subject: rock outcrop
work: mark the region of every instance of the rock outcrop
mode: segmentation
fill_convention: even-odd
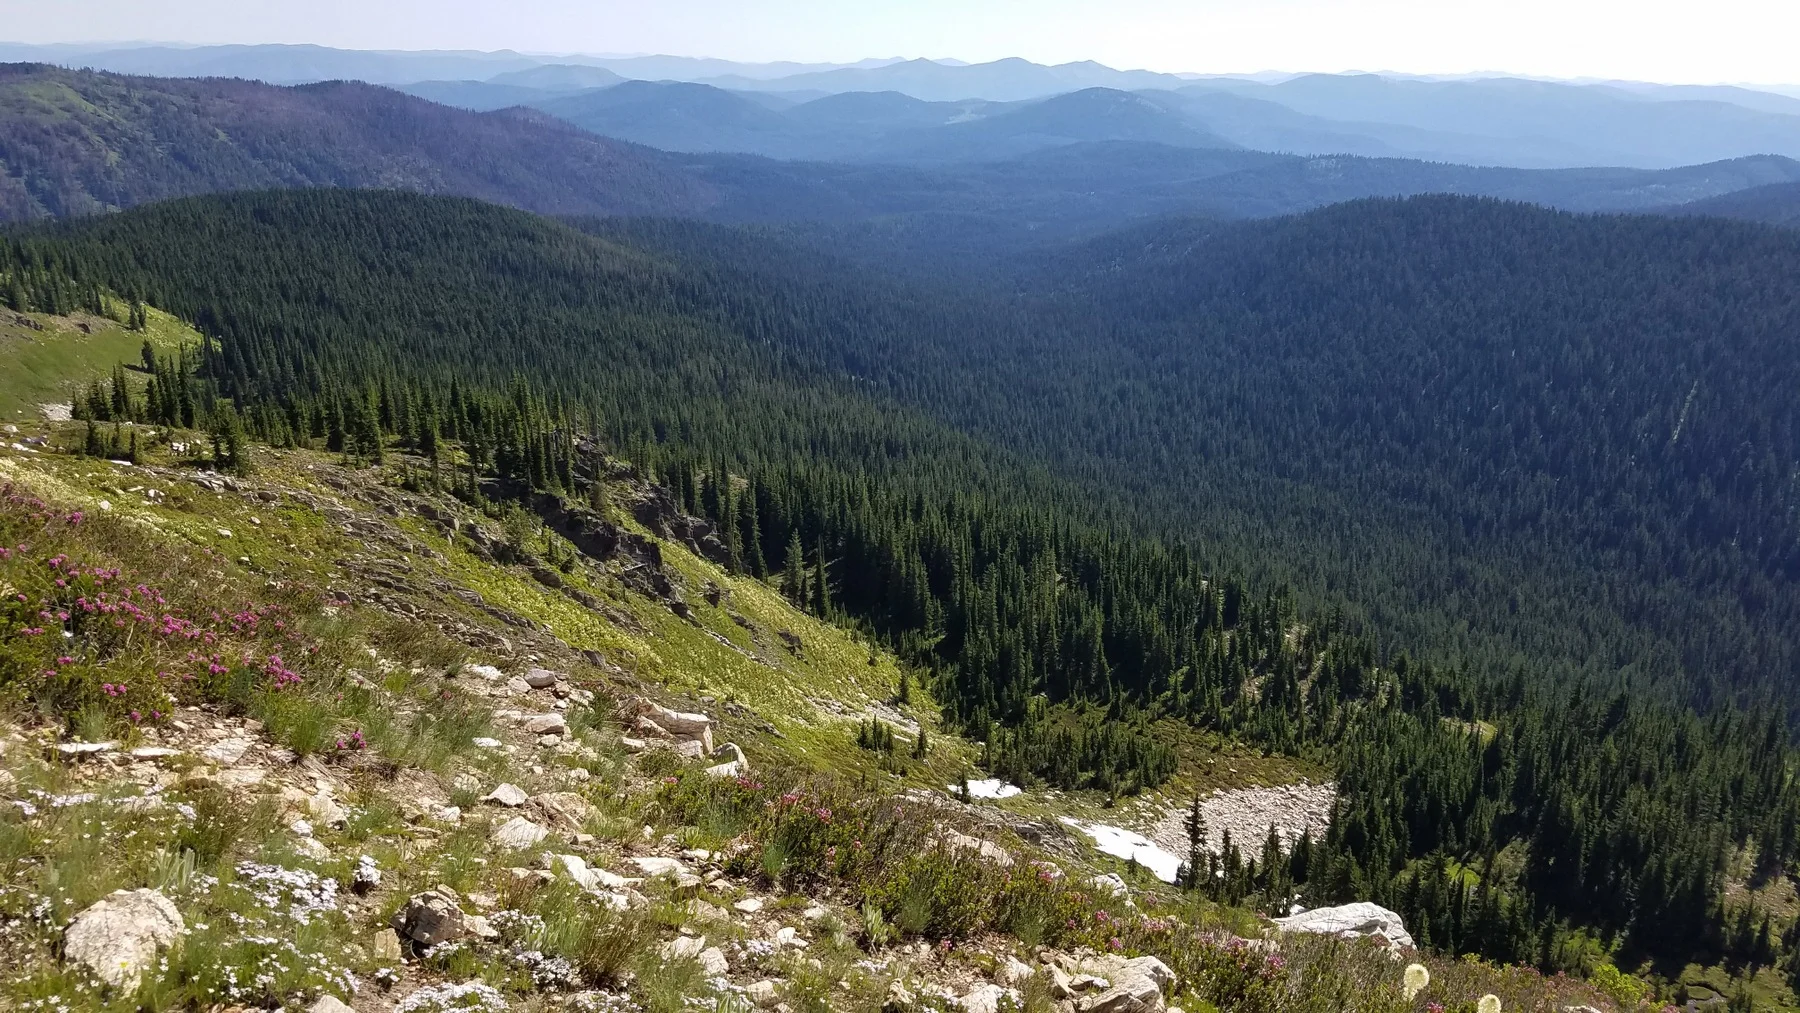
[[[79,914],[65,933],[65,959],[90,968],[104,982],[123,991],[135,990],[145,968],[152,964],[159,949],[173,944],[186,930],[182,917],[174,904],[156,890],[116,891]]]
[[[1407,949],[1415,948],[1415,944],[1399,915],[1390,910],[1370,902],[1360,902],[1347,905],[1315,909],[1275,920],[1275,925],[1283,931],[1339,935],[1345,937],[1378,937],[1381,941]]]

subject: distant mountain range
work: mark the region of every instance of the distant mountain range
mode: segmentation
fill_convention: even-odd
[[[420,84],[408,92],[477,110],[524,103],[601,134],[674,151],[751,153],[786,159],[923,164],[1003,158],[1041,148],[1093,140],[1148,141],[1182,147],[1237,147],[1306,155],[1356,155],[1523,168],[1606,166],[1667,168],[1766,153],[1800,158],[1800,101],[1768,94],[1768,107],[1793,106],[1792,113],[1759,110],[1722,101],[1648,100],[1628,91],[1517,81],[1423,82],[1364,77],[1311,76],[1271,86],[1244,82],[1188,84],[1174,90],[1089,88],[1037,100],[929,102],[898,91],[847,92],[787,103],[773,93],[737,92],[699,83],[630,81],[604,88],[532,91],[507,81]]]
[[[748,64],[719,60],[656,56],[636,57],[530,56],[510,51],[378,51],[346,50],[313,45],[32,45],[0,42],[0,62],[40,62],[76,69],[107,70],[115,73],[178,77],[214,76],[237,77],[279,84],[313,83],[328,80],[361,80],[369,83],[399,84],[433,80],[491,80],[498,76],[546,66],[580,66],[611,69],[623,78],[662,80],[732,76],[752,79],[775,78],[840,69],[870,68],[897,61],[870,60],[851,65],[790,63]]]
[[[599,134],[674,151],[752,153],[783,159],[914,164],[999,160],[1051,147],[1091,141],[1132,141],[1201,148],[1239,148],[1170,106],[1170,93],[1092,88],[1031,102],[928,102],[896,92],[847,92],[777,109],[748,96],[701,84],[672,82],[627,82],[617,86],[535,101],[536,108]]]
[[[682,57],[531,56],[512,52],[362,52],[311,46],[119,47],[0,45],[0,58],[162,76],[231,76],[290,84],[345,78],[398,86],[421,97],[481,112],[530,104],[607,135],[682,151],[752,153],[784,158],[924,163],[998,157],[1079,140],[1151,140],[1183,146],[1218,144],[1307,155],[1361,155],[1525,168],[1604,166],[1668,168],[1759,154],[1800,157],[1800,89],[1657,85],[1637,82],[1570,83],[1495,77],[1439,79],[1361,74],[1219,77],[1119,70],[1091,62],[1047,66],[1016,58],[971,65],[949,60],[871,60],[853,64],[751,64]],[[1094,90],[1136,93],[1162,112],[1117,98],[1087,99],[1087,122],[1062,117],[1071,109],[1049,109],[990,127],[960,126],[977,118],[1011,116],[1010,105]],[[758,113],[796,111],[824,97],[887,93],[920,101],[923,108],[885,99],[835,111],[828,124],[806,109],[789,122]],[[710,87],[627,93],[603,99],[585,94],[628,81]],[[1050,118],[1045,132],[1027,126],[1033,114]]]
[[[974,255],[1171,214],[1233,218],[1274,216],[1359,197],[1448,192],[1508,198],[1579,211],[1656,210],[1772,185],[1800,183],[1800,162],[1777,156],[1757,156],[1665,170],[1483,168],[1406,159],[1275,154],[1242,147],[1189,117],[1191,102],[1259,102],[1228,94],[1089,89],[1032,103],[929,103],[894,93],[848,93],[776,109],[736,93],[696,84],[628,82],[545,101],[542,110],[514,108],[477,114],[367,84],[341,82],[281,87],[239,80],[143,78],[31,65],[0,65],[0,219],[80,216],[182,195],[275,187],[377,187],[463,195],[549,214],[685,216],[737,222],[865,224],[870,249],[930,252],[951,234]],[[782,161],[724,151],[689,153],[655,150],[707,135],[815,161]],[[913,166],[849,160],[857,149],[911,159]],[[629,137],[640,144],[598,136],[583,127]]]

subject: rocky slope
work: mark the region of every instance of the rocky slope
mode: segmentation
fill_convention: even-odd
[[[901,705],[896,661],[855,634],[795,610],[772,588],[719,567],[711,532],[625,463],[598,458],[604,492],[581,504],[542,499],[526,510],[476,505],[432,489],[428,464],[391,455],[385,468],[354,468],[332,455],[254,448],[248,477],[206,471],[200,434],[140,429],[138,464],[79,457],[81,423],[14,423],[0,442],[0,696],[0,1004],[25,1009],[537,1010],[883,1010],[1427,1009],[1497,993],[1509,1008],[1611,1007],[1597,990],[1515,969],[1424,959],[1435,983],[1408,994],[1393,939],[1282,934],[1260,917],[1203,903],[1092,849],[1054,817],[1095,814],[1099,801],[1025,793],[1016,805],[959,801],[943,788],[969,771],[977,749],[941,728],[922,684]],[[855,746],[856,724],[873,713],[907,736],[924,726],[935,744],[928,757],[897,765]],[[1243,810],[1252,823],[1278,809],[1312,828],[1330,790],[1292,788]],[[1145,799],[1141,830],[1172,803]]]

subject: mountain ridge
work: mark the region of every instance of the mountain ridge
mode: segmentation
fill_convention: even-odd
[[[692,213],[716,199],[693,178],[670,169],[657,153],[587,134],[535,111],[520,109],[478,114],[436,105],[386,88],[340,81],[286,88],[245,81],[137,78],[18,64],[0,66],[0,111],[9,125],[0,136],[0,215],[13,219],[95,213],[165,197],[276,185],[394,187],[467,194],[548,213]]]

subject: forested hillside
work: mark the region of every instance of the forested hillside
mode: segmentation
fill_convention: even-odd
[[[608,227],[721,273],[717,287],[824,308],[823,315],[794,316],[796,330],[849,334],[857,356],[845,368],[956,425],[1061,471],[1148,525],[1193,537],[1221,567],[1281,575],[1314,599],[1353,602],[1380,628],[1439,659],[1498,673],[1552,666],[1563,676],[1669,683],[1703,701],[1722,689],[1755,692],[1783,687],[1795,669],[1792,487],[1782,462],[1795,459],[1790,357],[1795,308],[1781,277],[1800,261],[1794,236],[1728,222],[1576,217],[1492,202],[1435,198],[1352,204],[1270,224],[1171,223],[1122,234],[1045,260],[1016,280],[1017,299],[981,292],[887,319],[878,308],[908,304],[832,269],[826,256],[787,264],[743,234],[685,226]],[[904,342],[871,338],[899,326],[914,335]],[[983,337],[959,341],[959,325]]]
[[[1675,215],[1706,215],[1786,226],[1800,226],[1800,183],[1791,182],[1765,185],[1688,203],[1670,209],[1667,213]]]
[[[1781,687],[1796,665],[1791,461],[1796,457],[1789,346],[1796,308],[1781,280],[1800,262],[1800,240],[1786,233],[1722,222],[1573,217],[1516,206],[1445,198],[1354,204],[1267,224],[1167,224],[1076,248],[1029,271],[1014,294],[939,291],[881,278],[756,233],[675,223],[590,226],[625,245],[587,243],[567,230],[470,206],[299,194],[178,203],[87,226],[75,234],[107,268],[217,333],[240,336],[226,353],[249,360],[241,382],[287,391],[318,367],[503,379],[534,374],[571,402],[596,404],[616,441],[678,440],[712,453],[785,456],[819,449],[879,471],[930,468],[1007,449],[995,467],[971,466],[964,481],[1005,490],[1031,469],[1052,471],[1073,491],[1067,509],[1193,540],[1215,568],[1277,576],[1314,601],[1355,608],[1399,645],[1494,676],[1549,666],[1563,676],[1665,683],[1696,701]],[[328,298],[299,295],[291,279],[319,274],[367,281]],[[349,245],[311,219],[348,219],[369,243]],[[524,276],[504,267],[526,254],[540,265]],[[579,280],[596,271],[618,283],[595,287]]]
[[[177,196],[268,187],[380,187],[465,195],[551,214],[692,213],[715,201],[704,184],[661,163],[657,154],[585,133],[542,115],[513,110],[477,115],[364,84],[335,82],[286,89],[242,80],[140,78],[13,63],[0,70],[0,221],[91,214]]]
[[[1364,202],[1270,223],[1171,223],[1069,250],[993,294],[954,294],[883,280],[757,234],[663,222],[569,227],[472,202],[404,195],[312,191],[196,199],[24,234],[6,251],[4,296],[15,308],[66,309],[116,292],[173,310],[216,339],[160,364],[143,399],[96,390],[81,403],[88,417],[212,426],[226,468],[244,436],[374,458],[395,441],[429,461],[425,482],[482,494],[587,496],[574,461],[590,433],[666,481],[682,506],[714,522],[723,565],[770,580],[811,611],[862,625],[919,668],[953,723],[990,742],[989,769],[1066,787],[1128,793],[1174,772],[1160,722],[1191,726],[1339,765],[1344,797],[1329,834],[1280,861],[1225,859],[1219,896],[1279,908],[1296,886],[1313,899],[1378,899],[1402,907],[1436,945],[1565,967],[1587,930],[1633,959],[1770,962],[1785,952],[1754,901],[1728,891],[1726,870],[1744,859],[1784,870],[1800,845],[1781,708],[1747,718],[1733,703],[1791,683],[1794,637],[1792,491],[1795,305],[1781,283],[1800,263],[1800,239],[1784,232],[1715,221],[1597,219],[1459,198]]]

